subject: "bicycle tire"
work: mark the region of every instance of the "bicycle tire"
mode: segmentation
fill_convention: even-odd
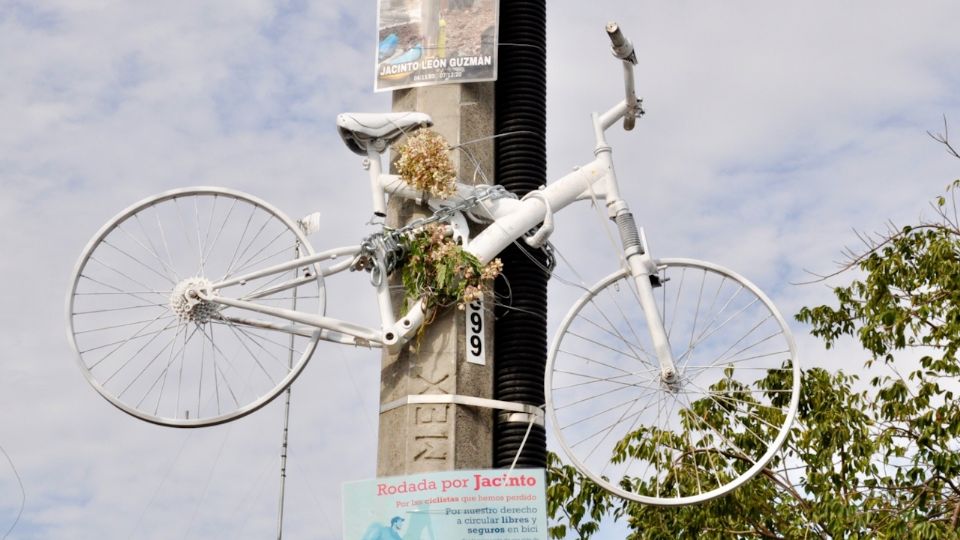
[[[666,259],[659,261],[654,293],[679,376],[678,383],[664,382],[637,297],[635,281],[626,270],[617,271],[590,288],[571,308],[558,330],[548,356],[545,386],[547,412],[553,432],[564,452],[578,470],[605,489],[625,499],[658,506],[676,506],[703,502],[729,493],[759,473],[765,467],[779,464],[778,450],[785,441],[797,411],[800,388],[800,369],[794,339],[785,321],[767,296],[743,277],[718,265],[689,259]]]
[[[230,421],[262,408],[293,382],[310,359],[320,334],[313,332],[292,332],[255,325],[253,320],[289,327],[289,321],[204,301],[187,301],[185,290],[314,253],[301,228],[273,206],[255,197],[226,188],[194,187],[163,192],[132,205],[107,222],[87,244],[75,268],[67,300],[67,333],[81,370],[92,387],[117,408],[146,422],[177,427],[202,427]],[[233,297],[254,298],[267,305],[323,314],[325,307],[324,283],[318,267],[313,265],[240,283],[223,291]],[[272,292],[280,282],[296,277],[301,279],[298,286]]]

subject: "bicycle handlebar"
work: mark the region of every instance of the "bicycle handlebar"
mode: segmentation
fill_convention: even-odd
[[[624,61],[628,61],[632,64],[636,64],[637,62],[634,50],[632,44],[622,33],[617,23],[611,22],[606,25],[606,30],[611,40],[612,46],[612,51],[615,57]]]
[[[643,114],[640,102],[636,96],[633,67],[637,62],[635,51],[632,44],[622,33],[617,23],[609,22],[606,26],[606,31],[612,43],[612,52],[614,56],[622,61],[624,72],[625,96],[627,108],[624,115],[624,129],[628,131],[633,129],[636,119]]]

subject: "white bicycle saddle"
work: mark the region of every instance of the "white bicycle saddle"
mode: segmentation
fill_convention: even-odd
[[[378,152],[383,152],[388,146],[405,133],[423,127],[428,127],[433,125],[431,117],[425,113],[415,112],[394,112],[390,113],[343,113],[337,116],[338,131],[348,148],[355,153],[363,156],[367,156],[367,146],[371,143]]]

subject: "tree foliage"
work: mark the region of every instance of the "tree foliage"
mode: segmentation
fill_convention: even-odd
[[[848,260],[835,275],[851,275],[849,284],[834,288],[835,304],[805,307],[795,316],[830,348],[851,337],[868,353],[864,368],[847,372],[811,368],[804,371],[797,422],[780,454],[757,478],[725,497],[694,506],[663,508],[627,503],[598,491],[597,487],[557,460],[550,460],[549,513],[556,523],[551,538],[591,538],[603,514],[627,521],[632,532],[628,538],[879,538],[960,539],[960,404],[956,400],[960,378],[960,223],[957,198],[959,179],[933,202],[934,218],[903,227],[890,226],[884,233],[861,237],[865,245],[847,253]],[[960,157],[943,135],[937,137],[955,157]]]

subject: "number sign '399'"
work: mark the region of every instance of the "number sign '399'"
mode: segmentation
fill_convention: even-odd
[[[466,324],[466,337],[465,341],[466,353],[466,358],[468,362],[481,365],[485,365],[485,353],[483,299],[482,298],[468,304],[465,310]]]

